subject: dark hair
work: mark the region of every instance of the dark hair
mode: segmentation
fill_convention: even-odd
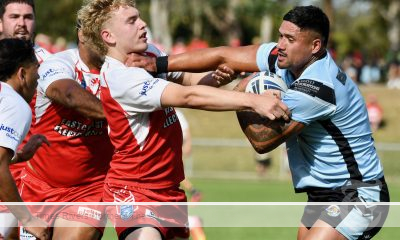
[[[15,74],[20,67],[37,62],[35,52],[31,41],[14,38],[8,38],[0,40],[0,81],[4,82],[8,80],[13,74]]]
[[[22,3],[27,4],[32,7],[34,14],[35,12],[35,5],[34,0],[1,0],[0,9],[0,18],[3,18],[3,16],[5,12],[6,6],[12,3]]]
[[[311,6],[298,6],[294,8],[284,15],[283,20],[291,22],[296,25],[301,29],[313,30],[321,35],[324,47],[327,47],[329,37],[330,27],[329,19],[326,15],[319,7]]]

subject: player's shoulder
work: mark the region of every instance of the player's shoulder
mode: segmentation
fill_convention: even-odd
[[[0,89],[0,106],[2,113],[5,111],[12,112],[19,115],[27,111],[30,112],[29,106],[25,100],[9,85],[3,82],[1,82]]]
[[[47,50],[37,45],[35,45],[34,48],[35,54],[37,59],[40,64],[46,60],[53,55]]]

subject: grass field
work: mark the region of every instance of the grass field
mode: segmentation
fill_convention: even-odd
[[[250,146],[237,146],[233,147],[225,146],[194,146],[192,168],[194,178],[192,179],[195,186],[203,192],[203,202],[306,202],[306,194],[295,194],[291,183],[289,174],[282,175],[280,165],[281,152],[277,150],[272,153],[272,165],[266,177],[258,179],[254,169],[253,152]],[[237,139],[245,140],[244,136],[239,127],[234,113],[230,112],[211,113],[203,111],[189,110],[184,109],[184,112],[191,126],[192,137],[196,139],[202,138],[213,139]],[[400,90],[387,90],[384,86],[360,87],[364,96],[375,94],[384,108],[385,127],[374,133],[375,142],[386,143],[400,143],[400,126],[398,122],[400,117]],[[272,239],[276,240],[296,239],[297,227],[205,227],[207,239],[230,240],[250,239],[255,240]],[[389,185],[392,202],[400,203],[400,148],[395,150],[378,152],[384,166],[386,178]],[[373,239],[400,239],[400,206],[392,206],[390,214],[387,222],[395,224],[389,225],[394,227],[386,227]],[[113,229],[109,228],[102,239],[117,239]],[[265,215],[265,220],[279,219],[280,215],[273,212]],[[292,220],[300,220],[301,213],[293,212]],[[211,220],[208,216],[204,216],[204,224]],[[193,212],[197,212],[194,208],[189,210]]]

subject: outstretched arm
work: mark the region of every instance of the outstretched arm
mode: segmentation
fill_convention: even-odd
[[[164,90],[161,97],[161,103],[163,107],[173,106],[178,107],[192,108],[213,111],[224,111],[245,110],[254,111],[272,120],[282,118],[287,122],[289,119],[290,113],[286,105],[274,96],[270,95],[259,95],[251,93],[245,93],[234,91],[223,90],[206,86],[202,86],[198,85],[194,86],[186,86],[186,87],[170,82]]]
[[[156,58],[143,56],[138,54],[134,54],[130,56],[126,64],[129,66],[133,66],[145,68],[148,72],[159,72],[157,73],[178,71],[191,72],[203,72],[217,69],[218,66],[225,65],[237,72],[254,72],[259,71],[256,61],[256,56],[259,45],[248,45],[250,46],[236,47],[221,47],[201,49],[180,54],[161,57]]]
[[[49,85],[46,91],[46,95],[52,100],[68,108],[74,109],[76,111],[89,118],[101,119],[105,118],[105,117],[101,103],[99,99],[89,92],[81,87],[77,82],[71,79],[61,79],[56,81],[55,81]]]

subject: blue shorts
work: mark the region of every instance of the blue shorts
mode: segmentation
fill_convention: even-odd
[[[370,239],[379,232],[387,217],[389,208],[389,204],[385,205],[377,205],[372,203],[386,202],[390,201],[388,189],[384,177],[378,180],[366,182],[357,182],[353,180],[348,182],[345,186],[339,188],[333,189],[314,188],[307,191],[309,204],[305,207],[301,222],[308,228],[311,228],[318,219],[324,221],[334,228],[348,239]],[[316,205],[317,202],[332,202],[332,204],[322,205]]]

